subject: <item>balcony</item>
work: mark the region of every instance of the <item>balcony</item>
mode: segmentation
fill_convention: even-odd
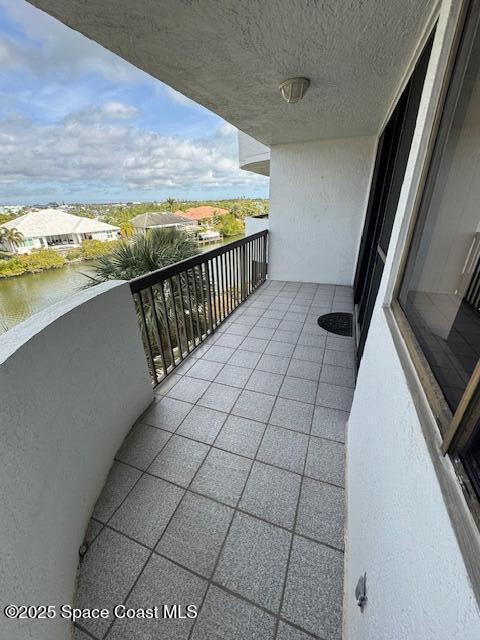
[[[1,523],[6,579],[2,586],[5,602],[50,602],[57,606],[73,603],[80,609],[105,608],[108,616],[76,620],[75,639],[166,638],[308,638],[337,639],[341,637],[343,580],[344,442],[354,383],[354,346],[352,338],[336,337],[319,328],[316,318],[324,312],[353,309],[350,287],[267,280],[268,231],[262,232],[129,282],[110,282],[84,291],[17,326],[5,335],[0,353],[2,448],[1,480],[6,516]],[[12,621],[8,637],[62,640],[70,635],[70,619]],[[159,607],[159,619],[126,618],[126,609]],[[162,606],[178,605],[178,619],[161,619]],[[198,618],[184,617],[188,604],[198,607]],[[26,571],[30,579],[17,580]]]
[[[343,579],[344,457],[345,429],[353,394],[354,378],[354,346],[351,338],[328,336],[316,323],[319,314],[333,310],[352,310],[351,292],[349,287],[266,281],[156,388],[154,404],[140,417],[118,451],[106,483],[96,505],[87,532],[88,550],[80,566],[76,607],[104,607],[111,610],[119,603],[131,609],[177,604],[184,610],[191,603],[199,608],[198,618],[172,620],[110,619],[80,621],[76,639],[231,638],[266,639],[309,638],[336,639],[341,637]]]

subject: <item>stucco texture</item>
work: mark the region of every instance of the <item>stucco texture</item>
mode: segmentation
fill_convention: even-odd
[[[372,137],[361,137],[272,146],[270,168],[271,174],[269,227],[271,236],[270,249],[269,274],[273,279],[308,282],[322,282],[350,286],[353,282],[356,258],[368,194],[370,176],[376,140]]]
[[[152,390],[147,370],[134,307],[128,283],[112,282],[84,291],[15,327],[3,337],[0,353],[0,490],[2,509],[0,524],[0,600],[3,604],[59,605],[72,603],[79,550],[95,502],[102,488],[114,455],[132,424],[152,400]],[[62,640],[70,636],[69,623],[64,620],[8,620],[2,616],[0,638],[11,640]]]

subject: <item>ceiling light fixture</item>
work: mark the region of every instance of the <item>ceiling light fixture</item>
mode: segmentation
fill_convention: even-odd
[[[303,77],[296,77],[294,78],[287,79],[279,85],[279,89],[283,98],[288,103],[297,103],[303,98],[310,84],[310,79]]]

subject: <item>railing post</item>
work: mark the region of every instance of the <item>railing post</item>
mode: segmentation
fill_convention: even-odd
[[[241,250],[241,263],[240,267],[241,273],[241,301],[244,301],[246,297],[246,274],[247,270],[246,259],[246,245],[242,245]]]

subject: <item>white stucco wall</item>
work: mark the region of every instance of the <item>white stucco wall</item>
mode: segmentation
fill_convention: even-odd
[[[246,236],[254,234],[269,229],[269,217],[255,217],[249,216],[245,218],[245,234]]]
[[[271,177],[269,230],[270,234],[270,254],[269,269],[270,277],[281,280],[330,283],[349,285],[353,283],[356,258],[365,211],[374,156],[375,137],[360,137],[271,146],[270,173]]]
[[[83,291],[18,325],[0,338],[0,490],[2,509],[0,524],[0,600],[2,607],[8,604],[60,604],[72,602],[79,550],[92,508],[103,485],[114,455],[132,424],[152,400],[152,392],[131,294],[127,283],[115,281]],[[1,615],[0,638],[4,640],[64,640],[71,636],[67,621],[9,621]]]
[[[270,151],[269,147],[259,142],[247,134],[243,133],[242,131],[238,131],[239,165],[242,169],[268,176],[270,169]]]
[[[421,166],[426,154],[429,132],[453,34],[453,2],[443,2],[411,151],[390,244],[390,248],[360,368],[348,427],[346,476],[347,508],[344,619],[344,640],[478,640],[480,636],[480,613],[440,485],[437,470],[450,481],[460,505],[462,501],[461,492],[448,459],[441,456],[439,434],[430,453],[382,306],[391,290],[420,179]],[[367,571],[367,604],[363,614],[356,604],[354,592],[358,577]],[[479,535],[472,526],[472,537]]]

